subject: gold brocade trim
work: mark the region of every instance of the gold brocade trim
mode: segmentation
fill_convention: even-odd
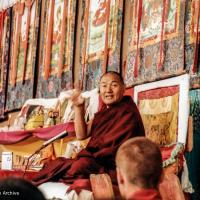
[[[172,110],[172,96],[167,96],[169,97],[165,97],[158,99],[150,99],[140,100],[139,103],[139,109],[141,114],[151,114],[149,115],[153,114],[157,114],[169,112]]]

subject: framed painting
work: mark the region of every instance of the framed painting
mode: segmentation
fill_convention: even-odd
[[[170,144],[179,143],[186,144],[187,131],[189,112],[189,75],[187,74],[176,77],[154,82],[141,85],[134,87],[134,100],[138,107],[143,120],[146,136],[161,146],[172,145]]]
[[[6,92],[6,79],[8,71],[7,72],[8,66],[8,59],[9,45],[10,31],[11,13],[11,9],[7,9],[0,12],[0,20],[2,27],[0,31],[0,118],[4,118],[5,110]]]
[[[129,87],[139,84],[169,77],[173,74],[173,75],[182,73],[184,69],[184,26],[185,6],[185,2],[181,0],[168,1],[164,0],[155,0],[151,1],[145,0],[138,0],[131,1],[130,18],[128,25],[129,26],[127,58],[126,59],[126,64],[123,68],[123,72],[126,85]]]
[[[120,56],[121,36],[122,26],[123,4],[123,0],[88,0],[90,1],[83,0],[83,11],[82,20],[81,35],[80,42],[81,40],[80,57],[81,66],[80,69],[80,79],[82,83],[84,89],[90,90],[94,88],[101,74],[109,70],[119,71],[120,67]]]
[[[40,0],[28,0],[21,3],[19,2],[14,5],[12,9],[12,28],[10,54],[11,59],[9,65],[8,88],[7,93],[6,110],[17,109],[21,107],[26,100],[33,97],[34,75],[36,60],[36,55],[38,32],[39,23],[40,5]]]
[[[48,98],[57,97],[63,89],[71,89],[73,80],[73,67],[74,47],[75,27],[76,7],[77,1],[71,0],[54,0],[50,1],[43,2],[42,9],[42,18],[41,16],[42,24],[42,29],[40,37],[40,54],[38,74],[38,78],[37,97],[43,97]]]

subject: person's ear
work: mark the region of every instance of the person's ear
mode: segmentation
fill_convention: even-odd
[[[117,176],[118,184],[124,184],[124,178],[122,173],[118,167],[116,168],[117,172]]]

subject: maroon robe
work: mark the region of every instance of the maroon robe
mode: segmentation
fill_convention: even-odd
[[[116,170],[115,161],[115,157],[118,147],[124,142],[130,138],[137,136],[144,136],[145,134],[143,125],[142,120],[137,107],[130,96],[124,96],[122,100],[109,108],[103,106],[102,110],[95,114],[93,122],[91,129],[91,138],[86,148],[81,151],[75,159],[68,159],[61,157],[47,163],[41,171],[34,177],[33,182],[37,185],[49,181],[56,181],[63,182],[67,184],[71,184],[70,189],[74,189],[78,192],[81,189],[86,189],[91,190],[89,179],[89,175],[93,173],[95,174],[102,173],[108,173],[111,177],[112,182],[117,185]]]
[[[133,193],[128,199],[129,200],[161,200],[161,199],[160,195],[158,191],[153,189],[142,189],[138,191]]]

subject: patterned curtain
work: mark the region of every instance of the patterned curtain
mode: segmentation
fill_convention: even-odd
[[[200,1],[190,0],[191,1],[186,1],[186,5],[185,28],[185,62],[186,68],[190,71],[191,75],[191,80],[190,87],[193,88],[200,88],[200,75],[199,77],[200,71],[200,60],[199,56],[200,46]]]
[[[200,146],[200,101],[200,89],[196,89],[198,90],[191,90],[190,93],[190,114],[193,118],[193,148],[191,152],[187,153],[186,152],[186,157],[189,173],[189,180],[190,180],[195,191],[191,196],[191,200],[199,200],[200,198],[200,172]]]
[[[20,108],[28,98],[33,98],[34,74],[36,59],[37,40],[38,36],[38,31],[40,8],[40,4],[41,4],[40,0],[28,0],[22,3],[18,3],[13,6],[12,19],[12,33],[11,40],[10,57],[9,70],[8,85],[6,107],[7,111]]]
[[[120,56],[121,38],[122,26],[123,4],[123,0],[104,0],[100,1],[92,0],[83,0],[83,11],[81,32],[80,45],[81,43],[80,54],[80,63],[79,79],[81,80],[82,84],[84,90],[90,90],[96,87],[98,82],[100,75],[108,70],[120,71]]]
[[[76,5],[76,1],[72,0],[53,0],[49,1],[46,1],[44,5],[41,19],[42,23],[41,25],[42,29],[40,39],[40,48],[39,71],[38,76],[37,97],[52,98],[58,96],[63,89],[71,89],[73,79],[72,75],[73,65],[74,49],[75,25]]]
[[[131,86],[136,84],[153,81],[157,79],[162,79],[172,75],[176,75],[182,72],[184,68],[184,27],[185,5],[185,1],[179,0],[155,0],[151,1],[145,0],[132,0],[130,3],[131,5],[128,40],[127,60],[123,70],[127,86]]]
[[[8,57],[9,47],[10,29],[10,23],[11,17],[10,19],[11,13],[11,9],[8,9],[1,12],[0,13],[0,118],[3,118],[4,116],[4,109],[6,98],[6,80],[8,65]]]

